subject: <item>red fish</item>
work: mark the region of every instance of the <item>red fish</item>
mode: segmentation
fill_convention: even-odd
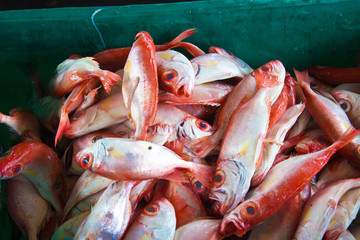
[[[129,117],[132,121],[135,127],[135,133],[134,138],[138,140],[146,140],[146,133],[148,126],[154,122],[156,114],[158,102],[158,78],[156,61],[155,48],[152,38],[148,33],[143,31],[136,35],[136,39],[130,51],[124,68],[124,72],[122,90],[124,101]]]
[[[247,195],[246,200],[239,205],[233,210],[224,216],[221,228],[221,233],[237,232],[237,236],[241,236],[252,228],[271,216],[275,213],[290,200],[296,196],[313,178],[323,167],[334,153],[345,145],[360,133],[353,128],[349,128],[343,136],[327,148],[317,152],[288,158],[287,160],[277,164],[270,170],[262,182]]]

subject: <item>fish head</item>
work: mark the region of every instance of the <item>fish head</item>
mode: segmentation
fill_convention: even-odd
[[[223,219],[220,229],[221,234],[229,234],[234,233],[240,237],[248,231],[254,226],[258,224],[259,222],[258,218],[260,217],[260,209],[258,204],[254,201],[247,200],[243,202],[234,210],[226,214]]]
[[[137,230],[137,232],[143,232],[147,235],[149,235],[149,239],[173,239],[175,233],[176,223],[175,211],[173,205],[165,198],[163,197],[153,201],[147,205],[145,207],[138,217],[135,223],[138,226],[134,226],[134,230]],[[141,239],[145,239],[145,236],[142,236]],[[142,228],[146,228],[147,229],[139,230]]]
[[[358,96],[353,93],[348,92],[350,91],[344,90],[334,90],[336,91],[332,91],[331,94],[336,100],[342,109],[347,113],[351,112],[355,110],[356,111],[358,104],[359,106],[359,101],[360,99],[355,97],[356,96]]]
[[[298,143],[296,144],[295,149],[299,154],[306,154],[316,152],[321,150],[331,145],[331,140],[325,135],[321,129],[315,129],[317,130],[310,131],[307,133],[307,137],[302,140]]]
[[[202,137],[211,135],[213,133],[213,129],[211,125],[205,121],[198,118],[191,116],[187,116],[184,120],[179,126],[179,127],[178,131],[180,135],[184,136],[188,139],[192,140],[193,139],[200,138]]]
[[[278,60],[274,60],[276,61],[271,61],[265,64],[257,69],[251,73],[255,78],[257,83],[258,88],[262,87],[273,88],[277,86],[281,86],[284,82],[286,72],[285,68],[282,63]]]
[[[87,133],[89,128],[93,128],[93,126],[97,124],[95,121],[97,114],[98,109],[94,107],[81,111],[77,112],[72,118],[71,120],[70,129],[66,130],[64,134],[66,137],[71,138],[75,138],[75,137],[83,135],[83,133]]]
[[[108,153],[109,146],[107,146],[106,138],[102,139],[100,139],[95,142],[91,144],[87,147],[80,151],[75,155],[74,160],[79,166],[85,169],[91,170],[94,164],[95,165],[99,165],[104,158],[109,154]]]
[[[178,52],[171,50],[166,51],[158,52],[157,51],[156,55],[158,66],[158,72],[159,82],[161,86],[169,92],[175,95],[183,95],[188,96],[192,95],[194,87],[194,83],[195,75],[194,70],[189,60],[185,56]]]
[[[0,159],[0,179],[5,179],[13,177],[18,175],[21,174],[24,169],[24,167],[28,164],[28,160],[27,156],[31,150],[30,150],[28,142],[24,142],[16,145],[11,148],[6,152],[3,155]]]
[[[216,172],[213,179],[213,186],[208,198],[216,201],[213,206],[213,211],[215,214],[223,216],[237,206],[244,198],[250,186],[250,179],[248,170],[246,168],[240,161],[228,159],[227,161],[222,161],[218,164]]]

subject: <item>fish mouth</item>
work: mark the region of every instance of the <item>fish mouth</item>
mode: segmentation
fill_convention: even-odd
[[[242,222],[240,214],[236,212],[232,213],[231,213],[225,216],[224,217],[220,227],[220,233],[224,235],[229,235],[234,234],[238,236],[239,237],[243,236],[247,231],[247,230],[243,222]]]
[[[192,95],[193,91],[193,89],[189,86],[191,85],[187,83],[185,84],[180,85],[175,89],[173,90],[174,94],[178,96],[184,96],[188,97]]]
[[[232,204],[231,198],[232,199],[233,199],[232,194],[230,194],[227,190],[223,189],[218,189],[209,193],[209,199],[214,200],[215,202],[212,207],[212,210],[214,214],[219,216],[223,216],[228,212],[230,207]]]

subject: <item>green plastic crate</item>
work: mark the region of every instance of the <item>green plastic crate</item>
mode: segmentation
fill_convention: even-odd
[[[311,65],[330,65],[340,67],[351,67],[355,65],[353,57],[360,48],[360,0],[304,0],[300,1],[282,0],[257,0],[247,1],[225,0],[203,1],[109,7],[65,8],[30,10],[4,11],[0,12],[0,84],[0,111],[7,114],[13,107],[28,107],[35,94],[26,67],[29,63],[40,72],[43,86],[46,87],[57,65],[73,53],[88,56],[105,49],[131,45],[137,32],[145,30],[149,32],[157,44],[167,42],[186,29],[195,28],[198,32],[186,39],[206,51],[211,46],[219,46],[233,53],[255,68],[273,59],[281,60],[288,71],[292,72],[292,68],[302,70]],[[12,231],[16,233],[5,208],[4,196],[2,196],[3,208],[0,212],[0,239],[11,239]],[[8,131],[4,126],[0,126],[0,141],[6,151],[12,144]]]

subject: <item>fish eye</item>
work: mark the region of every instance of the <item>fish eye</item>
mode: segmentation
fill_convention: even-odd
[[[216,173],[215,177],[214,175],[214,184],[216,187],[220,187],[224,182],[225,178],[225,175],[223,171],[219,170]]]
[[[154,204],[149,204],[151,205],[146,206],[144,210],[144,213],[147,215],[155,215],[157,212],[158,214],[159,208],[158,206]]]
[[[210,124],[209,124],[206,122],[199,119],[197,120],[196,121],[196,125],[200,130],[205,131],[211,131],[211,127]]]
[[[329,142],[327,138],[323,136],[321,136],[316,139],[316,140],[321,143],[325,145],[329,144]]]
[[[12,171],[12,175],[17,175],[19,172],[20,174],[20,172],[22,168],[21,164],[17,164],[13,167]]]
[[[351,103],[345,100],[341,100],[338,102],[341,108],[346,112],[350,112],[352,108]]]
[[[95,136],[92,140],[91,142],[94,143],[98,140],[104,138],[101,136]]]
[[[163,75],[162,79],[166,82],[171,82],[177,77],[177,73],[173,71],[167,71],[169,72],[165,72]]]
[[[261,68],[262,71],[267,72],[271,69],[267,68],[269,67],[263,66]]]
[[[250,216],[255,215],[257,211],[257,207],[256,206],[253,202],[250,202],[246,204],[243,209],[242,213],[246,216]]]
[[[77,112],[73,117],[74,121],[75,120],[81,117],[84,113],[84,111],[79,111],[81,112]]]
[[[196,181],[194,185],[197,190],[204,188],[203,187],[203,186],[200,181]]]
[[[80,161],[81,165],[81,167],[85,168],[85,169],[89,167],[91,164],[92,160],[92,156],[91,154],[87,154],[83,156]]]

